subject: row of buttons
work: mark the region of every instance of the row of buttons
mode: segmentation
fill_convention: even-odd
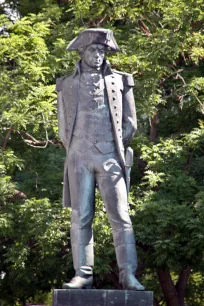
[[[112,98],[113,102],[117,101],[116,100],[116,98],[114,95]],[[115,93],[115,89],[112,89],[112,93]],[[115,104],[114,107],[115,111],[117,108],[117,107]],[[115,114],[116,118],[118,115],[117,111]],[[115,85],[115,82],[111,82],[112,85]],[[119,127],[118,132],[121,132],[121,130]],[[117,120],[117,122],[116,120],[117,124],[121,123]],[[114,78],[113,74],[111,77]],[[121,138],[122,138],[121,134],[120,137]]]

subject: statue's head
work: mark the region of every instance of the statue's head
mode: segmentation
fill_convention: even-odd
[[[105,56],[106,51],[107,49],[104,45],[100,44],[91,44],[87,46],[80,49],[79,52],[82,59],[85,64],[92,68],[100,68],[103,63]]]
[[[93,68],[98,68],[102,65],[107,51],[115,51],[115,52],[119,51],[119,48],[111,30],[107,29],[99,29],[95,28],[97,29],[89,29],[85,30],[78,35],[75,39],[71,41],[67,48],[67,50],[72,51],[78,51],[83,61],[89,66]]]

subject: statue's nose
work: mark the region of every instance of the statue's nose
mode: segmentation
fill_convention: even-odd
[[[95,54],[94,55],[95,57],[99,57],[100,55],[99,51],[97,50],[95,50]]]

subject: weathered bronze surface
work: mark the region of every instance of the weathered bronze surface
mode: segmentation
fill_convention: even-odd
[[[67,151],[64,172],[64,206],[72,207],[71,224],[71,239],[73,259],[76,275],[69,283],[65,283],[63,288],[91,288],[93,281],[93,271],[94,261],[92,223],[95,207],[95,186],[98,185],[113,232],[113,238],[120,275],[120,281],[124,289],[144,290],[143,286],[138,282],[134,275],[137,267],[137,259],[134,234],[128,211],[127,183],[129,170],[125,160],[125,149],[128,143],[135,133],[137,127],[135,106],[133,92],[134,81],[131,75],[123,72],[112,70],[105,58],[105,54],[107,50],[119,51],[118,47],[111,31],[106,29],[90,29],[84,31],[67,46],[69,50],[79,50],[82,59],[77,63],[76,68],[72,75],[57,79],[59,136]]]

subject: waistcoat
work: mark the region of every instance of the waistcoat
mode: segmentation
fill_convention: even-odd
[[[112,124],[111,120],[109,107],[107,94],[105,86],[104,79],[101,73],[97,73],[83,72],[81,75],[79,85],[79,99],[77,113],[76,118],[71,145],[74,149],[83,153],[93,146],[94,146],[103,154],[107,154],[116,150],[115,145]]]

